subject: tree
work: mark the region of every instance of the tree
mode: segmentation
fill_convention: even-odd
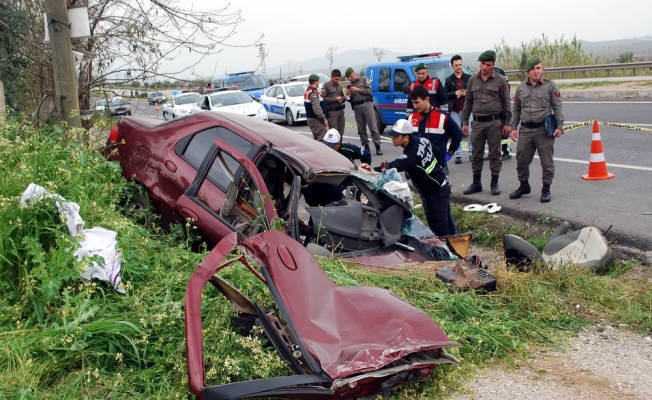
[[[378,61],[379,62],[380,62],[386,51],[385,49],[373,47],[373,51]]]
[[[335,54],[337,50],[337,47],[331,46],[329,46],[325,54],[325,58],[329,61],[329,72],[332,71],[332,66],[335,58]]]
[[[0,81],[4,82],[6,104],[13,108],[17,108],[18,104],[18,94],[25,89],[22,79],[23,70],[31,65],[32,61],[23,54],[25,45],[21,39],[19,33],[23,28],[29,24],[29,13],[23,10],[17,9],[12,2],[4,0],[0,0]]]
[[[631,52],[626,52],[619,55],[619,63],[630,63],[634,61],[633,56],[633,52],[629,51]]]
[[[260,38],[248,43],[233,43],[237,25],[243,20],[240,10],[231,10],[229,4],[206,11],[198,11],[191,3],[172,0],[87,0],[91,39],[73,39],[73,48],[93,55],[77,64],[79,75],[78,82],[80,106],[86,110],[90,105],[90,92],[109,80],[114,84],[125,85],[134,80],[143,81],[173,77],[178,74],[188,72],[194,74],[193,69],[207,56],[221,52],[223,48],[254,46]],[[42,0],[21,0],[21,8],[31,14],[31,20],[27,23],[12,25],[22,27],[17,35],[23,44],[23,56],[33,61],[32,67],[24,73],[29,86],[39,99],[45,94],[53,95],[52,69],[49,54],[43,42],[43,20],[41,16]],[[178,58],[187,54],[193,54],[192,61],[174,70],[162,70],[161,64],[166,60]],[[0,48],[5,49],[9,47],[6,41],[0,40]],[[81,0],[68,0],[69,4],[79,4]],[[3,11],[5,0],[0,0]]]

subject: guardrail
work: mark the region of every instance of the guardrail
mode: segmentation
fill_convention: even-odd
[[[607,71],[607,75],[609,78],[611,70],[624,70],[633,69],[633,75],[636,76],[637,70],[645,68],[649,69],[652,68],[652,61],[646,61],[644,62],[621,63],[592,65],[582,66],[560,67],[555,67],[545,68],[545,72],[550,73],[561,73],[562,78],[564,78],[564,73],[570,73],[583,72],[585,77],[587,72],[605,70]],[[516,75],[525,71],[519,70],[509,70],[504,72],[509,75]]]

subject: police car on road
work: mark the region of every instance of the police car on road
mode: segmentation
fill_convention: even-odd
[[[267,121],[268,115],[265,109],[262,105],[255,101],[247,94],[239,90],[221,90],[202,95],[192,108],[191,113],[196,113],[206,111],[212,111],[227,112],[245,115]]]
[[[175,118],[179,116],[189,114],[191,110],[193,105],[199,100],[200,94],[192,92],[186,93],[181,93],[171,97],[169,101],[163,105],[163,109],[162,111],[164,119],[167,120]]]
[[[370,81],[379,130],[382,133],[388,125],[392,125],[398,120],[406,117],[406,112],[408,96],[405,92],[405,88],[412,82],[416,81],[415,67],[420,63],[424,63],[428,68],[429,76],[440,80],[443,88],[445,78],[453,73],[449,58],[440,58],[441,52],[415,55],[399,56],[397,61],[376,63],[367,66],[365,74]],[[464,72],[471,74],[471,72],[464,66]]]
[[[306,121],[306,115],[303,96],[308,86],[308,82],[294,82],[271,86],[261,97],[260,101],[268,112],[269,121],[276,120],[285,120],[290,127],[301,121]]]

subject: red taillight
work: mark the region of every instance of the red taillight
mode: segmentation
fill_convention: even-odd
[[[118,124],[116,124],[112,129],[109,135],[109,141],[114,142],[114,143],[118,141],[118,134],[119,130],[118,128]]]

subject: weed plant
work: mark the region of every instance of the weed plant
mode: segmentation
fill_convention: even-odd
[[[183,304],[187,280],[206,254],[192,251],[191,228],[182,224],[174,227],[172,235],[161,230],[151,218],[143,219],[128,213],[127,200],[138,193],[131,184],[122,178],[119,166],[109,162],[90,147],[75,144],[76,132],[52,127],[36,129],[25,120],[15,117],[0,129],[0,353],[0,399],[188,398]],[[462,361],[460,365],[439,367],[427,382],[406,388],[395,396],[402,399],[432,399],[445,397],[479,366],[491,361],[521,361],[530,350],[559,343],[566,337],[596,319],[628,323],[638,329],[652,329],[652,296],[646,283],[627,281],[621,275],[634,264],[619,263],[607,276],[597,276],[570,266],[555,271],[527,274],[498,271],[498,291],[491,293],[459,292],[426,273],[382,274],[356,268],[339,260],[319,259],[322,266],[335,282],[341,285],[365,285],[383,287],[428,313],[460,347],[450,351]],[[243,337],[229,327],[229,316],[234,314],[231,305],[211,287],[204,290],[202,307],[206,378],[209,385],[290,374],[288,368],[258,336]],[[121,275],[128,294],[118,294],[111,286],[99,281],[83,282],[78,275],[86,260],[78,262],[72,255],[79,239],[72,238],[50,200],[33,202],[27,207],[19,206],[19,197],[31,181],[80,205],[87,227],[100,226],[117,231],[123,259]],[[455,212],[461,230],[475,230],[477,243],[490,247],[499,247],[503,232],[523,233],[521,227],[499,225],[487,215],[467,213],[461,216],[459,210]],[[220,274],[264,309],[276,308],[263,284],[235,263]]]

